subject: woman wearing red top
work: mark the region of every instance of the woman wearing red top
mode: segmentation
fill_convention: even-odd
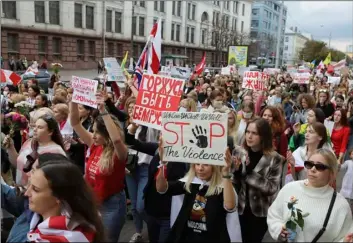
[[[347,116],[346,110],[342,109],[338,110],[336,110],[334,114],[334,127],[332,131],[331,139],[333,146],[334,151],[339,161],[342,161],[343,156],[346,150],[350,132],[350,129],[348,125]]]
[[[125,222],[126,206],[126,199],[124,189],[125,165],[128,152],[127,148],[124,143],[123,133],[118,120],[107,112],[104,105],[103,92],[97,95],[98,110],[100,114],[96,119],[93,125],[93,134],[87,131],[82,125],[79,119],[78,105],[71,102],[71,111],[70,115],[71,123],[75,131],[82,141],[90,148],[87,154],[87,159],[85,167],[85,179],[92,188],[100,205],[100,211],[109,241],[114,242],[118,241],[120,232]]]

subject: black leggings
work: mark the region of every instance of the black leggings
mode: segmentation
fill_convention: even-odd
[[[267,231],[268,228],[267,223],[267,218],[265,217],[256,217],[252,212],[249,206],[246,206],[242,215],[239,215],[240,225],[241,225],[242,239],[244,243],[258,243],[262,242],[262,240]]]

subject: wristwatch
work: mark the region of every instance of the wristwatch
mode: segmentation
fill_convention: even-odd
[[[233,174],[229,173],[228,175],[222,175],[222,178],[227,179],[233,179]]]

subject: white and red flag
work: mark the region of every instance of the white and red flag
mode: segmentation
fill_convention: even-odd
[[[204,52],[203,56],[200,63],[196,66],[193,73],[190,78],[190,80],[194,80],[193,79],[201,74],[202,74],[203,71],[205,67],[206,63],[206,53]]]
[[[157,19],[159,20],[154,24],[149,36],[146,44],[143,50],[135,67],[135,87],[139,88],[144,70],[146,69],[149,74],[158,74],[161,58],[161,45],[162,41],[161,34],[161,19]]]

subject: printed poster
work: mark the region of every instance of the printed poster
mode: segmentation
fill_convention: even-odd
[[[293,83],[302,84],[309,84],[310,80],[310,78],[311,74],[309,73],[292,73],[291,75],[293,79]]]
[[[135,106],[134,105],[133,121],[138,124],[160,130],[161,128],[161,116],[163,111],[172,111],[174,112],[178,110],[179,105],[182,94],[183,94],[184,80],[176,78],[171,77],[152,74],[143,74],[138,95]]]
[[[247,66],[248,58],[248,46],[229,46],[228,55],[228,65],[234,65],[234,64],[239,67],[245,67]]]
[[[105,67],[107,71],[108,76],[107,81],[121,81],[125,82],[126,80],[126,78],[121,67],[117,61],[116,58],[112,57],[108,57],[110,58],[103,58],[104,64],[105,62]]]
[[[162,123],[163,145],[164,149],[163,156],[163,161],[174,162],[200,163],[224,166],[225,164],[225,153],[227,146],[227,129],[228,115],[224,113],[205,113],[183,112],[162,112]]]
[[[72,102],[79,104],[86,105],[95,108],[97,108],[96,98],[96,94],[98,85],[98,81],[96,80],[92,80],[85,78],[74,76],[72,76],[71,83],[71,87],[74,91],[73,90]]]

